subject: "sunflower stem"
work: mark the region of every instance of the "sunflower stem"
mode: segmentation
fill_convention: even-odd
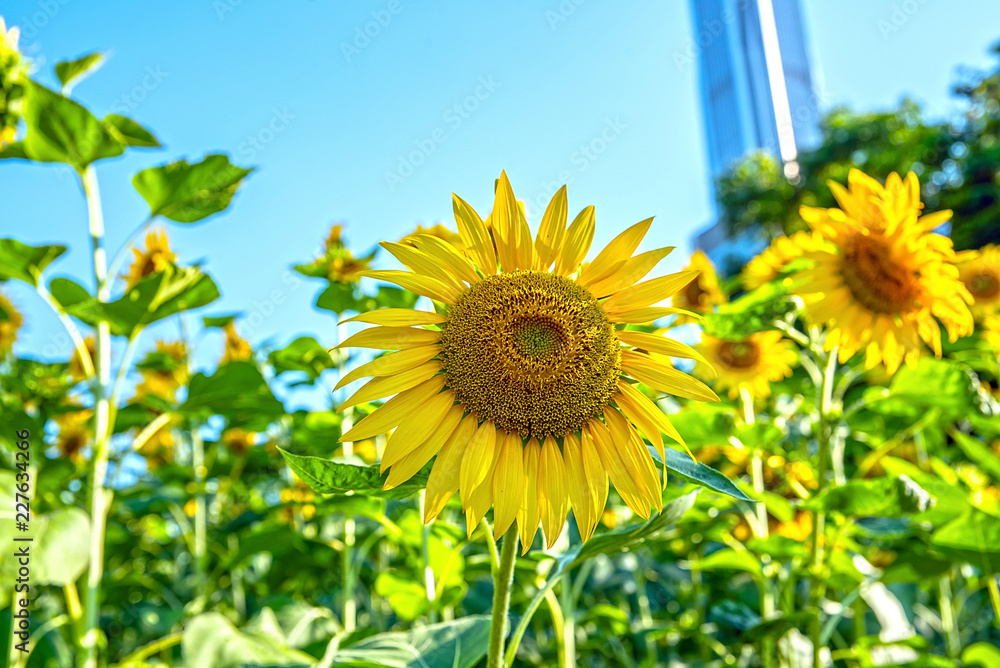
[[[436,597],[436,586],[434,573],[430,563],[429,550],[429,542],[431,525],[422,523],[422,557],[423,565],[424,585],[429,607],[429,623],[433,624],[437,622]],[[418,498],[418,514],[422,519],[424,514],[426,490],[420,490]]]
[[[518,532],[514,523],[503,537],[498,567],[494,577],[494,592],[487,668],[503,668],[505,664],[504,659],[504,641],[507,634],[511,587],[516,559],[516,554],[518,543]]]
[[[988,575],[987,585],[994,614],[994,625],[998,628],[1000,628],[1000,585],[998,585],[998,576],[994,574]]]
[[[108,393],[110,382],[110,323],[102,319],[97,324],[94,366],[96,377],[93,387],[95,414],[94,444],[89,479],[91,496],[90,509],[92,527],[90,540],[85,612],[82,642],[85,649],[82,665],[86,668],[96,668],[100,610],[100,592],[103,573],[104,545],[107,513],[110,505],[110,495],[105,488],[109,451],[109,437],[112,431],[110,403]],[[97,176],[93,166],[88,166],[81,174],[81,181],[87,204],[94,276],[98,300],[104,302],[110,297],[106,280],[107,262],[104,247],[104,222]]]
[[[573,668],[576,664],[575,642],[576,638],[575,621],[575,599],[571,580],[567,574],[560,586],[560,602],[563,620],[562,636],[563,640],[563,661],[560,668]],[[593,562],[585,562],[588,564]]]
[[[818,457],[816,496],[821,494],[825,487],[830,455],[830,420],[833,388],[837,367],[838,348],[834,347],[828,354],[820,388],[819,408]],[[810,590],[810,606],[815,609],[815,615],[811,627],[811,638],[813,646],[813,666],[821,666],[821,637],[822,633],[821,604],[823,596],[823,581],[822,574],[824,555],[821,545],[821,540],[824,534],[825,514],[822,510],[815,510],[813,520],[812,543],[812,568]]]
[[[206,569],[205,559],[207,550],[207,516],[204,491],[207,472],[205,464],[204,442],[200,430],[201,426],[200,422],[195,421],[190,424],[190,435],[192,450],[192,469],[195,487],[194,548],[194,563],[197,586],[202,596],[207,596],[205,577]]]

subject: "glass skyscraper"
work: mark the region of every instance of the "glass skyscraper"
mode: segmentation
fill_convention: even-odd
[[[798,168],[796,160],[799,150],[817,145],[820,140],[818,107],[810,70],[799,0],[691,0],[699,74],[700,90],[713,196],[715,202],[715,180],[749,152],[764,149],[784,162],[786,176],[795,178]],[[743,263],[762,248],[765,240],[748,235],[732,238],[719,222],[695,236],[695,246],[704,250],[719,268]]]

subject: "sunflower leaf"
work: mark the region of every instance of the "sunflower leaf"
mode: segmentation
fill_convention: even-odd
[[[150,206],[150,217],[161,216],[180,223],[193,223],[226,209],[243,179],[254,170],[232,165],[226,155],[216,154],[206,156],[201,162],[190,164],[184,160],[143,170],[133,177],[133,185]]]
[[[296,455],[279,448],[279,451],[291,469],[316,492],[322,494],[344,494],[350,491],[361,495],[395,499],[407,498],[416,494],[426,486],[427,475],[420,473],[416,474],[405,483],[388,491],[382,488],[386,477],[380,474],[379,465],[361,466],[331,461],[320,457]]]
[[[67,247],[60,245],[29,246],[11,238],[0,239],[0,280],[18,279],[37,287],[39,276],[46,266],[65,252]]]
[[[756,333],[774,329],[773,321],[783,319],[798,308],[796,301],[788,293],[788,287],[780,280],[765,285],[727,304],[721,305],[716,312],[706,314],[704,325],[706,333],[717,338],[728,340],[743,340]]]
[[[95,71],[103,65],[105,58],[104,54],[98,52],[94,52],[81,57],[75,60],[58,62],[55,66],[55,72],[57,77],[65,90],[69,88],[71,84],[77,83],[84,78]]]
[[[751,499],[730,480],[718,471],[699,462],[693,460],[686,454],[670,448],[665,449],[665,462],[653,447],[649,445],[649,450],[654,460],[659,463],[663,463],[669,471],[688,481],[743,501],[751,501]]]
[[[184,413],[201,418],[207,418],[212,415],[221,415],[227,419],[230,426],[239,426],[250,431],[262,431],[272,422],[283,415],[284,409],[281,403],[272,393],[258,368],[252,362],[234,361],[220,366],[212,375],[196,374],[190,381],[187,399],[180,409]]]

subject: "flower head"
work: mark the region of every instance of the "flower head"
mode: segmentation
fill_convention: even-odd
[[[88,424],[93,414],[90,409],[79,409],[59,414],[53,419],[60,429],[56,439],[56,445],[62,456],[75,463],[83,462],[83,449],[89,444],[89,435]]]
[[[359,441],[395,428],[386,444],[380,467],[388,470],[387,489],[407,481],[436,455],[428,482],[424,519],[430,521],[458,491],[471,532],[490,508],[494,507],[494,532],[499,537],[516,521],[526,551],[541,524],[550,547],[560,533],[570,506],[584,539],[591,537],[603,512],[610,480],[634,513],[647,518],[661,507],[661,483],[640,433],[662,452],[662,433],[683,444],[681,436],[651,400],[633,386],[634,381],[676,396],[709,402],[718,399],[707,386],[672,367],[666,356],[696,358],[697,351],[662,336],[624,330],[624,323],[650,322],[673,310],[654,306],[686,286],[698,273],[688,270],[638,283],[671,249],[666,247],[632,256],[652,222],[650,218],[627,229],[581,270],[594,234],[594,208],[588,207],[568,226],[565,187],[552,198],[534,240],[505,173],[497,183],[490,226],[463,199],[454,196],[454,210],[464,252],[433,235],[415,235],[412,246],[393,243],[381,245],[412,271],[370,271],[367,276],[392,282],[438,303],[436,312],[383,308],[350,319],[375,325],[348,338],[341,346],[396,351],[361,366],[342,378],[338,387],[365,376],[373,377],[339,408],[396,395],[351,428],[340,440]]]
[[[743,269],[741,273],[742,282],[746,290],[753,290],[777,278],[791,262],[801,257],[804,252],[816,249],[823,242],[820,236],[812,232],[801,231],[789,236],[780,236],[773,240],[769,247],[751,260]]]
[[[189,375],[186,345],[179,341],[172,342],[158,341],[154,350],[137,366],[143,379],[136,387],[135,401],[139,401],[148,396],[154,396],[171,402],[175,400],[176,390],[189,381]]]
[[[692,254],[690,262],[686,270],[698,272],[696,278],[690,282],[672,298],[672,306],[700,313],[710,312],[714,306],[726,303],[728,299],[726,294],[722,291],[719,280],[714,267],[708,257],[701,250],[697,250]],[[677,323],[690,322],[689,318],[681,316]]]
[[[78,350],[74,350],[74,353],[70,360],[68,367],[68,371],[73,380],[77,382],[84,381],[87,377],[87,367]],[[84,346],[92,367],[92,362],[96,357],[96,342],[94,336],[87,336],[84,340]]]
[[[813,266],[795,275],[798,293],[805,299],[807,320],[830,327],[825,342],[828,351],[839,345],[839,357],[842,362],[864,349],[866,369],[884,363],[888,372],[893,373],[904,360],[913,365],[921,353],[921,340],[941,356],[939,320],[946,328],[950,341],[971,333],[974,325],[967,304],[973,300],[958,276],[950,239],[930,232],[951,216],[949,211],[920,216],[919,184],[913,172],[904,180],[892,173],[884,186],[853,169],[849,178],[849,191],[831,182],[830,186],[843,209],[801,208],[802,217],[827,243],[802,255],[813,262]]]
[[[229,451],[238,456],[245,455],[256,442],[256,434],[237,427],[230,427],[222,432],[220,439],[221,441]]]
[[[464,251],[465,247],[461,237],[458,233],[451,230],[442,224],[438,223],[432,227],[417,226],[414,232],[400,240],[400,243],[416,247],[416,237],[422,235],[433,236],[452,245],[455,249],[461,252]]]
[[[1000,312],[1000,247],[993,244],[989,244],[980,249],[961,252],[956,255],[956,263],[959,269],[959,277],[973,298],[972,311],[977,320],[982,320],[992,314]]]
[[[250,345],[235,329],[234,321],[229,321],[224,328],[225,338],[223,355],[220,361],[220,365],[235,361],[247,361],[252,359],[253,352]]]
[[[754,398],[768,397],[771,393],[770,383],[779,381],[791,375],[793,366],[797,359],[797,353],[791,342],[783,339],[781,332],[769,331],[754,334],[744,340],[738,341],[721,340],[704,333],[698,349],[704,356],[705,362],[699,362],[695,368],[695,374],[707,380],[717,376],[715,384],[718,390],[727,390],[730,398],[735,399],[745,387]]]
[[[23,323],[23,317],[3,294],[4,293],[0,293],[0,352],[11,350],[13,343],[17,340],[18,331],[21,327]]]
[[[15,141],[17,126],[22,114],[23,80],[27,73],[27,64],[18,50],[19,29],[15,27],[7,29],[4,20],[0,16],[0,149]]]
[[[165,269],[171,264],[175,262],[177,258],[170,248],[168,237],[164,229],[150,231],[146,236],[146,246],[145,251],[134,247],[133,252],[135,256],[128,272],[124,277],[127,283],[127,289],[131,289],[144,278]]]

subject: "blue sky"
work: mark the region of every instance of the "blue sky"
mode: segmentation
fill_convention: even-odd
[[[494,179],[506,168],[517,194],[535,212],[554,188],[568,180],[571,214],[588,204],[597,205],[597,246],[634,221],[657,216],[646,246],[678,245],[661,270],[682,266],[692,233],[709,221],[710,205],[696,78],[694,31],[687,2],[569,0],[422,4],[410,0],[253,2],[249,0],[156,1],[6,0],[1,11],[9,25],[22,25],[24,50],[40,65],[37,77],[52,85],[54,63],[100,49],[111,54],[103,69],[79,85],[72,94],[98,114],[124,113],[153,130],[166,148],[139,152],[98,165],[111,252],[146,214],[145,202],[131,189],[131,175],[147,166],[224,151],[238,164],[257,166],[227,212],[195,226],[170,225],[171,244],[184,262],[202,261],[223,290],[223,298],[204,313],[243,311],[258,324],[247,331],[254,342],[284,343],[305,332],[330,343],[335,335],[331,314],[312,309],[319,283],[289,280],[289,265],[311,259],[332,222],[343,222],[349,243],[361,253],[381,239],[397,239],[419,223],[452,222],[450,192],[456,191],[482,212],[489,211]],[[987,47],[1000,36],[1000,5],[993,0],[874,2],[870,0],[804,1],[814,72],[825,108],[845,102],[858,109],[886,108],[911,95],[937,118],[956,113],[949,92],[959,65],[988,68]],[[49,272],[88,278],[86,210],[79,187],[68,170],[11,161],[0,165],[0,234],[31,243],[67,242],[71,249]],[[26,315],[19,353],[67,359],[71,347],[56,335],[58,323],[27,287],[11,286],[6,290]],[[200,339],[198,360],[213,362],[222,347],[215,332]],[[175,324],[145,339],[175,336]]]

